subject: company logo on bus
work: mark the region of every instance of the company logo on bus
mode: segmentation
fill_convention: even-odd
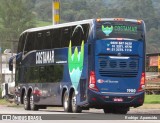
[[[111,23],[105,23],[105,27],[103,24],[102,27],[102,31],[107,35],[105,36],[109,36],[110,32],[111,34],[113,30],[113,25],[112,27]]]
[[[106,83],[115,84],[119,83],[119,81],[113,80],[108,80],[98,79],[97,82],[101,84],[102,83]]]
[[[54,63],[54,50],[50,50],[52,51],[40,51],[36,52],[36,64],[47,64]]]
[[[100,79],[98,79],[97,82],[100,83],[104,83],[104,80]]]

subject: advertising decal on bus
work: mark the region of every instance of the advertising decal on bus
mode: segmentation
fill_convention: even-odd
[[[68,52],[68,62],[69,72],[72,84],[75,88],[77,90],[80,79],[82,73],[84,58],[84,42],[83,40],[81,46],[81,50],[82,51],[78,52],[78,48],[76,47],[73,54],[72,53],[72,44],[70,40],[70,42]]]
[[[84,59],[84,40],[82,40],[81,47],[80,51],[78,51],[78,47],[76,46],[74,50],[74,52],[72,55],[72,40],[70,40],[68,51],[68,63],[69,73],[71,81],[72,84],[76,91],[76,94],[78,94],[78,87],[80,79],[82,74]],[[84,36],[84,31],[82,26],[81,25],[77,25],[74,29],[72,35],[73,36],[77,29],[80,28]]]

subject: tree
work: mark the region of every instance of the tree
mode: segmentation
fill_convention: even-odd
[[[9,40],[9,41],[13,40],[18,39],[20,34],[25,30],[32,27],[35,27],[35,22],[34,15],[32,11],[31,7],[28,7],[30,3],[28,2],[33,2],[33,0],[1,0],[0,3],[0,36],[0,41],[2,42],[6,42],[4,45],[6,49],[11,47],[7,45],[11,44],[5,41]]]

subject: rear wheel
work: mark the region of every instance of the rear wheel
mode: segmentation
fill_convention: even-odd
[[[65,91],[63,98],[63,103],[64,111],[67,112],[71,112],[72,111],[71,108],[71,102],[70,104],[71,100],[69,99],[69,95],[67,91]]]
[[[113,107],[111,108],[107,108],[103,109],[104,113],[106,114],[107,113],[120,114],[127,114],[128,110],[129,112],[129,107]]]
[[[109,113],[113,113],[113,109],[111,108],[104,108],[103,110],[105,114]]]
[[[82,112],[82,108],[79,106],[77,106],[76,96],[75,91],[74,91],[72,95],[71,103],[72,109],[72,111],[75,113],[81,113]]]
[[[31,110],[37,111],[39,109],[38,105],[34,104],[34,97],[32,93],[30,95],[30,104]]]
[[[30,110],[30,107],[29,98],[26,93],[25,93],[23,97],[24,107],[25,110]]]
[[[115,109],[115,114],[127,114],[128,110],[129,112],[129,107],[117,107],[116,111]]]

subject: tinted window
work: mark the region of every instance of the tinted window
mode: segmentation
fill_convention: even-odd
[[[44,32],[43,31],[41,32],[36,32],[36,36],[34,44],[35,46],[35,50],[39,50],[43,49],[44,36]]]
[[[143,29],[142,24],[139,24],[134,22],[118,21],[110,21],[104,22],[105,21],[101,22],[97,22],[97,27],[96,31],[97,35],[97,39],[114,38],[126,38],[139,40],[144,38],[143,35]]]
[[[61,29],[61,47],[69,47],[69,43],[71,39],[72,29],[71,27],[65,27]]]
[[[82,25],[77,25],[72,27],[72,32],[71,36],[72,46],[81,46],[82,41],[83,39],[86,43],[88,36],[89,28],[89,24],[84,24]]]
[[[63,65],[50,65],[48,66],[43,66],[29,67],[24,69],[25,77],[24,75],[24,80],[21,80],[21,82],[37,83],[38,82],[60,82],[62,80],[63,76]]]
[[[52,34],[51,30],[49,30],[45,32],[44,42],[44,46],[43,49],[51,49],[52,47]]]
[[[29,33],[27,37],[25,45],[25,49],[24,50],[26,54],[28,52],[35,49],[34,44],[35,46],[35,35],[34,34],[36,33]]]
[[[47,30],[36,32],[29,33],[29,36],[28,34],[27,39],[25,47],[25,53],[26,53],[32,50],[40,50],[47,49],[58,48],[69,47],[69,42],[72,41],[72,46],[81,46],[82,41],[83,39],[86,43],[88,37],[89,27],[90,27],[89,24],[84,24],[82,25],[78,25],[66,27],[60,28],[58,28]],[[20,44],[22,44],[25,42],[20,42],[19,45],[20,48],[18,49],[22,49]],[[20,41],[25,41],[25,40],[22,36],[22,40],[20,37]]]
[[[20,36],[18,45],[18,49],[17,53],[22,52],[23,52],[24,44],[25,44],[26,36],[27,34],[25,32],[24,34]]]

